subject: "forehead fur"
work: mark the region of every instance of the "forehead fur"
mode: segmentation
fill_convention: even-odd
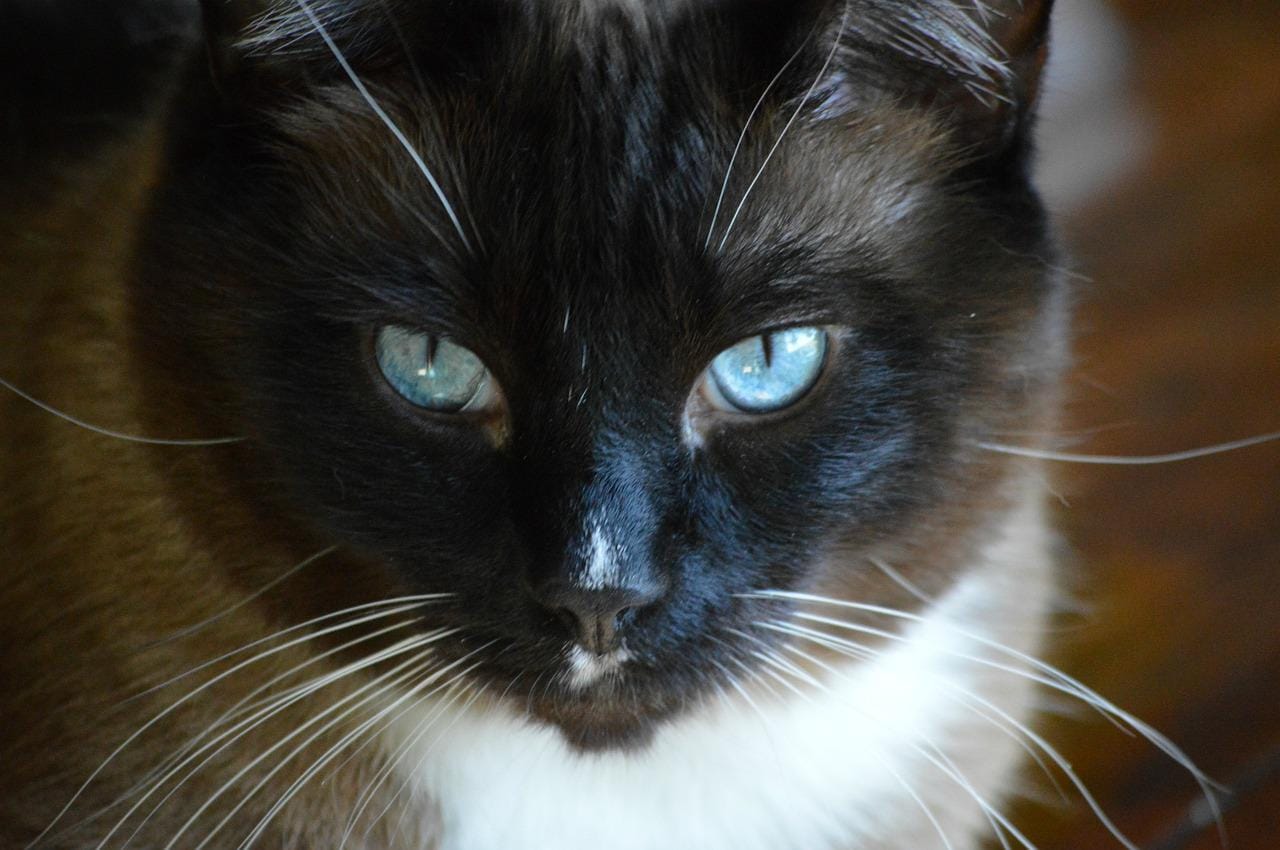
[[[815,250],[837,241],[871,250],[881,232],[905,226],[912,210],[939,196],[935,184],[964,164],[964,153],[937,115],[867,86],[834,110],[831,93],[804,91],[797,96],[766,97],[749,110],[758,92],[737,93],[724,68],[715,69],[716,55],[698,43],[655,36],[632,43],[619,35],[638,34],[632,22],[618,19],[576,33],[569,44],[538,40],[511,46],[464,86],[436,87],[400,73],[367,75],[370,92],[459,206],[478,211],[467,216],[472,226],[496,232],[504,246],[519,245],[533,227],[518,215],[536,205],[537,218],[583,236],[606,220],[618,224],[638,216],[661,232],[661,243],[698,245],[698,253],[720,254],[764,241]],[[390,143],[389,128],[362,95],[342,82],[320,89],[275,117],[294,151],[288,157],[321,197],[349,210],[352,187],[364,194],[359,206],[367,218],[423,222],[439,218],[440,211],[408,152]],[[449,226],[442,219],[430,229],[447,241]]]
[[[847,53],[878,57],[872,65],[890,56],[947,76],[981,96],[1003,100],[1012,75],[1007,57],[991,28],[1016,14],[1024,0],[978,0],[969,4],[950,0],[773,0],[714,3],[709,0],[535,0],[524,4],[496,2],[479,4],[558,22],[563,39],[590,38],[593,25],[603,19],[629,18],[640,30],[660,29],[675,21],[741,5],[740,14],[772,13],[791,4],[814,19],[810,24],[818,31],[825,27]],[[404,36],[397,21],[408,20],[423,10],[437,11],[433,0],[414,5],[407,0],[270,0],[250,21],[238,41],[239,49],[262,57],[288,53],[323,53],[326,49],[322,32],[351,49],[367,48],[379,40]],[[455,6],[439,13],[462,16],[472,13]]]

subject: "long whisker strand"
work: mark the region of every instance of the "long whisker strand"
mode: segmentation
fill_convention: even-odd
[[[190,779],[197,774],[220,753],[263,723],[318,691],[364,669],[437,641],[448,633],[438,632],[411,638],[319,677],[274,697],[257,710],[192,751],[192,742],[187,745],[188,754],[177,761],[124,815],[98,845],[99,850],[107,844],[113,834],[124,825],[149,797],[177,775],[182,770],[204,754],[204,758],[182,777],[156,804],[135,829],[126,846],[170,798]],[[215,730],[220,718],[211,729],[199,736],[207,735]]]
[[[307,0],[295,0],[346,75],[370,108],[402,146],[431,187],[468,251],[474,250],[459,218],[433,173],[416,148],[373,96],[358,75]]]
[[[205,439],[179,439],[147,437],[123,432],[93,424],[56,408],[51,405],[36,398],[1,377],[0,386],[15,394],[31,404],[56,417],[80,428],[99,435],[126,442],[145,445],[187,447],[210,447],[244,442],[244,437],[236,437]]]
[[[985,442],[976,443],[978,448],[997,453],[1056,462],[1097,465],[1139,466],[1158,465],[1181,462],[1235,451],[1280,440],[1280,430],[1248,438],[1171,453],[1133,456],[1109,455],[1096,455],[1055,451]]]
[[[850,12],[850,3],[846,0],[840,24],[831,49],[813,82],[805,94],[799,101],[795,109],[744,192],[729,221],[717,250],[722,252],[747,201],[781,144],[817,88],[825,77],[830,66],[838,52],[847,25]]]

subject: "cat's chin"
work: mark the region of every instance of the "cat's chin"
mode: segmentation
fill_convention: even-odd
[[[538,720],[558,730],[571,749],[584,753],[637,752],[648,747],[660,726],[676,713],[674,709],[650,708],[642,712],[636,710],[634,706],[622,707],[605,702],[581,700],[547,700],[533,706],[531,714]]]
[[[555,724],[570,748],[581,753],[592,753],[637,752],[646,749],[652,741],[658,724],[652,720],[634,718],[627,722],[619,723],[601,723],[596,721],[578,722],[560,722]]]

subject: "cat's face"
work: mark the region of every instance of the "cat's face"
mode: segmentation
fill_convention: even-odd
[[[850,22],[866,4],[682,4],[600,14],[482,2],[472,10],[396,7],[395,28],[380,4],[312,4],[384,115],[377,114],[312,30],[281,60],[289,20],[239,29],[214,52],[227,66],[215,91],[198,72],[176,119],[172,166],[142,250],[137,295],[165,386],[197,371],[201,392],[179,393],[194,412],[249,438],[235,472],[261,506],[264,527],[338,545],[388,592],[449,594],[430,608],[423,628],[456,628],[437,648],[471,668],[470,676],[588,748],[639,744],[663,720],[717,692],[776,635],[762,627],[782,603],[750,596],[760,590],[810,591],[900,603],[870,560],[886,557],[927,587],[943,588],[1002,499],[1002,469],[974,447],[985,435],[1034,426],[1057,363],[1057,305],[1039,208],[1023,177],[1025,150],[1016,110],[930,76],[927,64],[873,51],[875,34]]]

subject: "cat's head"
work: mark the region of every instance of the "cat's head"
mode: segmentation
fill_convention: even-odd
[[[479,683],[586,748],[638,744],[664,719],[750,676],[779,635],[766,626],[792,603],[758,591],[809,592],[903,606],[915,604],[873,564],[889,564],[933,593],[952,582],[1009,499],[1007,470],[975,445],[991,433],[1038,426],[1058,363],[1059,296],[1041,209],[1027,179],[1029,117],[1044,51],[1047,3],[856,0],[623,0],[424,2],[357,0],[206,1],[209,57],[190,73],[175,100],[167,168],[139,257],[138,332],[168,407],[247,437],[224,473],[261,523],[244,532],[341,546],[342,555],[311,567],[332,587],[350,575],[350,596],[442,593],[422,627],[458,630],[435,645]],[[289,585],[301,600],[323,581],[308,572]],[[204,505],[191,522],[214,523],[220,506]]]

